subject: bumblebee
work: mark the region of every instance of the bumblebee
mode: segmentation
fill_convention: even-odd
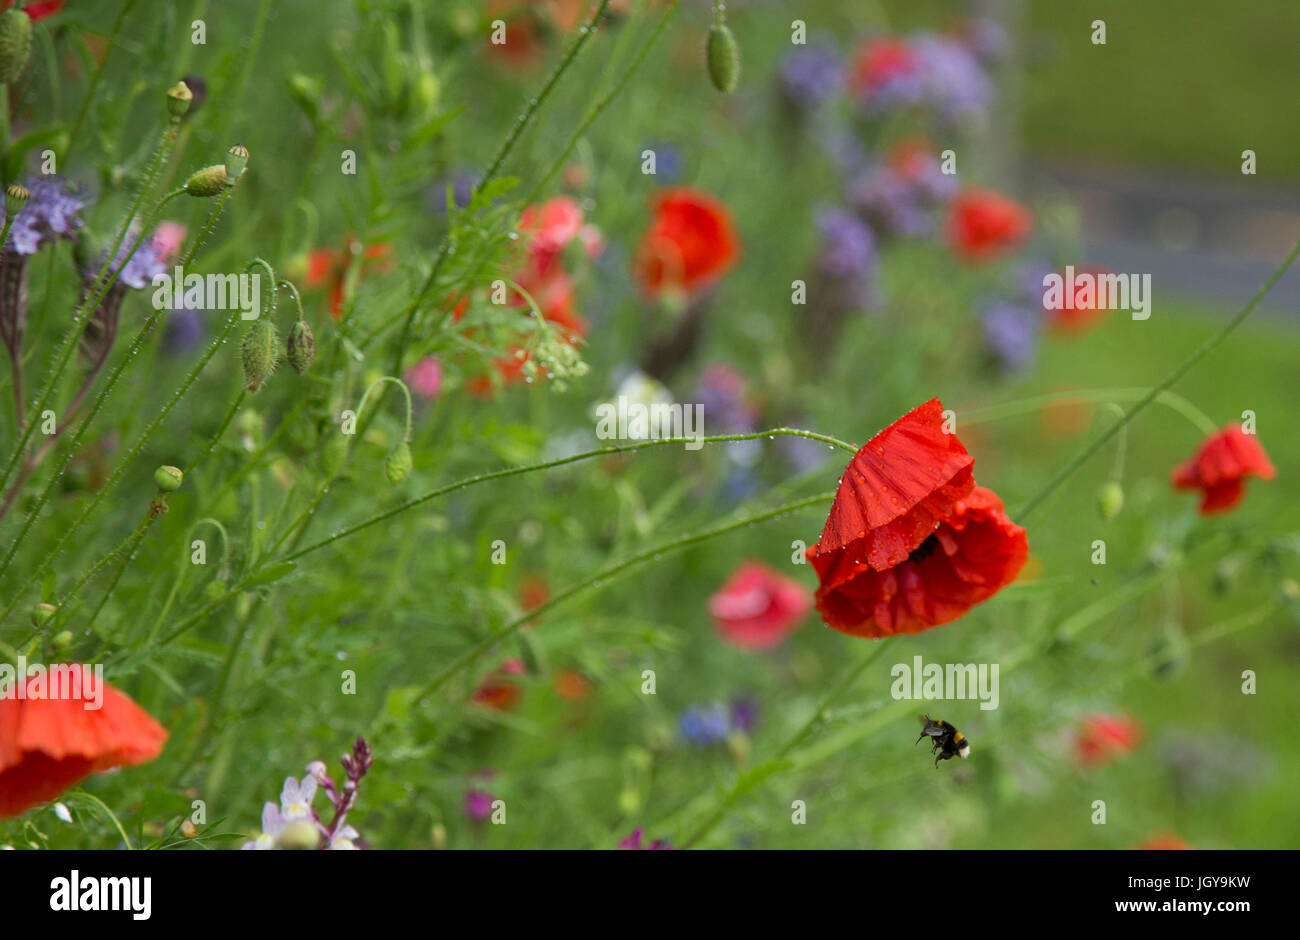
[[[927,736],[932,738],[932,752],[935,756],[935,764],[936,770],[940,760],[948,760],[955,756],[965,759],[969,756],[970,750],[969,740],[951,724],[941,720],[936,721],[926,715],[922,716],[923,726],[922,732],[915,743],[918,743]]]

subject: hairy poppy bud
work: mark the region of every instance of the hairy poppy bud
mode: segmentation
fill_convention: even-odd
[[[183,478],[183,472],[174,466],[164,465],[157,468],[154,475],[154,481],[160,491],[167,492],[173,492],[180,488]]]
[[[1100,516],[1103,521],[1109,521],[1117,516],[1123,507],[1124,499],[1124,493],[1120,484],[1116,481],[1108,481],[1098,490],[1097,503]]]
[[[184,116],[187,112],[193,99],[193,93],[183,81],[179,81],[168,89],[167,93],[169,114],[173,117],[178,119]]]
[[[49,603],[38,603],[32,608],[31,615],[31,619],[34,626],[41,627],[51,619],[58,610],[57,606]]]
[[[227,185],[227,171],[225,165],[218,164],[206,167],[192,174],[187,181],[184,188],[186,193],[192,196],[203,198],[218,195]]]
[[[237,144],[228,148],[225,166],[227,185],[232,185],[243,174],[249,159],[249,152],[243,145]]]
[[[733,33],[725,24],[716,24],[710,28],[707,45],[707,63],[711,81],[716,89],[725,93],[733,92],[738,82],[740,73],[740,57],[738,45]]]
[[[286,344],[286,357],[291,367],[299,374],[303,374],[310,368],[315,356],[315,344],[313,332],[309,324],[304,320],[297,320],[289,332]]]
[[[403,481],[409,474],[413,468],[413,460],[409,445],[404,441],[400,441],[390,450],[385,460],[385,470],[388,481],[395,485]]]
[[[14,183],[7,186],[5,201],[5,214],[14,218],[19,214],[26,204],[30,197],[30,191],[21,184]]]
[[[255,393],[261,389],[267,378],[274,370],[277,359],[277,337],[275,328],[269,319],[261,318],[254,323],[246,333],[241,343],[241,356],[246,390],[251,393]]]
[[[0,16],[0,83],[8,84],[14,81],[20,76],[27,64],[30,54],[32,35],[32,24],[27,12],[12,7]]]

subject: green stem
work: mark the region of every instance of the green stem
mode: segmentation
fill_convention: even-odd
[[[521,135],[545,102],[562,76],[569,68],[596,29],[611,0],[601,0],[589,21],[580,28],[579,34],[545,82],[541,90],[520,114],[476,188],[480,190],[495,177]],[[400,374],[403,354],[410,340],[410,333],[416,313],[433,287],[450,248],[450,230],[442,241],[428,275],[406,310],[401,333],[389,373]]]
[[[595,590],[647,562],[731,532],[825,503],[834,495],[827,493],[783,505],[771,510],[680,537],[631,556],[599,571],[559,592],[551,599],[489,634],[444,669],[414,697],[412,705],[418,704],[435,692],[462,669],[473,662],[486,651],[557,606],[575,596]]]
[[[1022,506],[1016,517],[1021,524],[1038,507],[1067,479],[1113,437],[1162,393],[1174,384],[1194,366],[1222,342],[1248,317],[1300,254],[1300,243],[1297,243],[1281,264],[1245,306],[1222,328],[1203,343],[1165,378],[1145,395],[1118,421],[1100,435]]]
[[[1057,392],[962,412],[959,419],[963,423],[982,423],[1037,412],[1044,406],[1060,402],[1077,402],[1106,403],[1139,401],[1150,393],[1150,388],[1107,388]],[[1202,433],[1209,434],[1217,430],[1217,425],[1189,400],[1168,390],[1157,393],[1154,401],[1182,415]]]
[[[287,556],[282,560],[292,560],[383,521],[409,509],[449,493],[484,482],[552,468],[580,461],[671,444],[683,444],[697,440],[693,438],[666,438],[623,445],[615,445],[539,463],[489,472],[463,479],[406,501]],[[704,443],[734,442],[779,436],[799,436],[824,442],[856,454],[857,450],[853,445],[828,436],[798,429],[775,428],[753,433],[707,436],[697,439]]]
[[[68,137],[68,143],[61,160],[65,172],[90,105],[94,98],[97,88],[110,56],[116,45],[116,40],[126,17],[137,0],[127,0],[120,9],[111,27],[103,57],[97,65]]]

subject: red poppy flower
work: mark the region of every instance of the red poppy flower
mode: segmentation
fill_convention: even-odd
[[[1006,516],[1002,502],[992,491],[976,485],[972,475],[973,459],[956,436],[945,431],[942,404],[935,398],[899,419],[861,448],[844,473],[820,540],[806,552],[821,581],[815,596],[817,607],[827,625],[851,635],[878,638],[899,633],[916,633],[956,619],[1015,580],[1028,555],[1027,533]]]
[[[1191,850],[1192,846],[1177,836],[1167,833],[1160,833],[1134,847],[1138,850]]]
[[[762,650],[777,646],[795,629],[811,607],[811,597],[804,585],[781,575],[769,566],[756,562],[749,562],[739,567],[709,601],[709,610],[717,628],[728,642],[745,649]]]
[[[501,667],[484,678],[472,697],[473,702],[488,708],[499,711],[509,710],[517,703],[520,693],[520,687],[515,677],[523,675],[526,667],[520,659],[509,659]]]
[[[50,800],[88,776],[117,767],[140,764],[158,757],[168,733],[126,695],[98,680],[90,669],[82,667],[81,689],[63,689],[58,697],[48,697],[55,690],[37,677],[27,679],[24,698],[18,698],[14,689],[0,700],[0,818],[14,817],[31,807]],[[53,684],[54,673],[48,670],[44,679]]]
[[[918,60],[914,51],[905,40],[890,37],[867,40],[859,48],[853,59],[849,75],[849,88],[858,96],[869,97],[883,85],[892,80],[909,76],[918,67]]]
[[[989,190],[971,189],[960,194],[952,205],[948,221],[948,236],[955,250],[968,260],[981,261],[994,257],[1022,241],[1032,230],[1032,218],[1028,210],[1016,201]]]
[[[1106,764],[1133,751],[1141,741],[1142,735],[1141,727],[1135,720],[1122,716],[1097,714],[1085,717],[1076,734],[1075,741],[1076,760],[1082,767],[1092,767]]]
[[[1171,475],[1172,485],[1177,489],[1199,489],[1204,492],[1199,514],[1208,515],[1226,511],[1237,505],[1244,496],[1244,478],[1252,475],[1269,481],[1277,475],[1275,469],[1255,435],[1244,432],[1239,424],[1234,424],[1208,437],[1192,458],[1175,468]]]
[[[335,319],[341,319],[347,275],[355,257],[360,256],[362,260],[362,276],[391,269],[392,246],[385,244],[373,245],[363,248],[349,239],[348,245],[341,249],[320,249],[309,254],[305,283],[308,290],[327,285],[330,290],[330,314]]]
[[[586,699],[590,693],[591,685],[590,681],[579,672],[571,669],[561,669],[556,672],[554,683],[557,693],[564,698],[574,701],[580,701]]]
[[[1107,317],[1109,309],[1098,304],[1095,296],[1090,297],[1085,289],[1090,281],[1079,280],[1078,275],[1088,275],[1094,285],[1100,277],[1108,273],[1104,268],[1084,266],[1075,271],[1075,283],[1067,286],[1062,306],[1056,309],[1044,307],[1044,313],[1052,329],[1059,333],[1079,333],[1099,323]],[[1063,278],[1064,272],[1055,272]]]
[[[663,190],[652,202],[653,217],[650,226],[640,239],[633,265],[633,276],[647,294],[653,297],[668,289],[696,292],[716,282],[734,263],[739,253],[739,245],[729,210],[718,200],[706,193],[689,187],[676,187]]]
[[[27,4],[23,9],[33,23],[37,22],[62,11],[66,0],[37,0]],[[0,7],[0,9],[7,9],[13,5],[13,0],[7,0]]]

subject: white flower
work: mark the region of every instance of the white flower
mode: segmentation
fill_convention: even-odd
[[[267,801],[264,805],[262,817],[262,831],[255,840],[249,841],[240,847],[245,850],[271,850],[277,847],[278,840],[287,823],[279,809],[273,802]]]
[[[292,777],[286,778],[281,795],[281,811],[285,821],[293,821],[313,818],[311,804],[318,786],[317,782],[312,776],[303,777],[301,784]]]
[[[334,850],[357,850],[354,840],[360,835],[354,827],[345,824],[330,840],[329,849]]]

